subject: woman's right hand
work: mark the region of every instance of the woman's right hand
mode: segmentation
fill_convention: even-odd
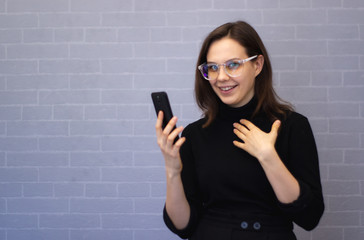
[[[156,125],[155,124],[157,138],[157,142],[160,148],[165,160],[165,165],[167,173],[173,175],[180,174],[182,168],[182,164],[180,156],[179,151],[183,143],[185,142],[185,138],[183,137],[174,142],[175,138],[183,131],[183,127],[180,127],[173,129],[177,121],[177,117],[173,117],[169,122],[163,130],[162,127],[164,113],[161,110],[158,114]]]

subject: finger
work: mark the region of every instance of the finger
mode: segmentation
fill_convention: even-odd
[[[241,119],[240,122],[242,124],[248,128],[250,130],[251,130],[256,127],[255,125],[248,120],[244,119]]]
[[[186,138],[184,137],[181,138],[176,141],[176,142],[174,146],[176,149],[177,150],[181,149],[180,148],[186,140]]]
[[[281,124],[280,120],[276,120],[272,125],[270,133],[275,134],[273,135],[277,135],[278,134],[278,130],[279,130]]]
[[[183,131],[183,127],[181,126],[177,128],[172,131],[168,136],[168,140],[172,145],[174,141],[177,136]]]
[[[157,133],[162,131],[163,116],[163,114],[164,116],[163,111],[159,111],[157,117],[156,125],[155,126]]]
[[[169,135],[172,130],[176,124],[177,120],[177,117],[173,116],[175,117],[172,117],[171,119],[163,130],[163,133]]]
[[[238,135],[236,136],[245,142],[246,138],[246,135],[237,129],[234,129],[233,131],[235,135]]]
[[[244,147],[245,149],[245,144],[241,142],[237,141],[233,141],[233,144],[237,147],[241,149],[245,150]]]
[[[246,134],[250,131],[249,130],[245,125],[242,125],[238,123],[234,123],[233,125],[235,129],[239,130],[241,133]]]

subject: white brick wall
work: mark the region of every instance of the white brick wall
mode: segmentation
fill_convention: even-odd
[[[326,205],[326,211],[318,228],[311,232],[295,229],[300,240],[364,240],[364,0],[185,0],[0,0],[0,240],[47,239],[57,240],[102,239],[142,240],[147,239],[164,240],[178,239],[165,228],[161,215],[165,194],[163,161],[155,142],[154,129],[155,115],[150,98],[150,92],[160,90],[168,91],[174,112],[180,119],[180,124],[185,125],[201,116],[193,100],[194,66],[202,39],[213,28],[227,21],[246,20],[256,28],[268,48],[274,68],[274,83],[279,94],[310,119],[317,140]]]

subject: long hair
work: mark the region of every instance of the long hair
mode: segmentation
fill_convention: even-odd
[[[261,55],[264,57],[264,64],[262,70],[255,80],[254,94],[258,102],[255,110],[253,116],[262,111],[272,120],[284,118],[287,112],[293,110],[292,106],[288,103],[281,100],[273,89],[272,78],[272,69],[270,60],[266,49],[261,39],[252,26],[245,22],[241,21],[237,21],[224,24],[214,30],[207,36],[202,45],[196,66],[206,62],[207,60],[207,54],[212,43],[223,38],[227,37],[236,41],[245,48],[248,56]],[[199,71],[196,67],[195,78],[195,97],[198,105],[207,120],[204,125],[205,128],[210,125],[217,116],[219,100],[213,89],[208,81],[204,79]]]

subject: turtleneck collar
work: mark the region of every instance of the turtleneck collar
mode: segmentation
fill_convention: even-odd
[[[257,106],[257,100],[255,96],[248,102],[248,103],[241,107],[234,108],[229,106],[225,104],[220,100],[219,101],[219,109],[217,117],[218,119],[225,120],[238,121],[241,119],[250,119]]]

